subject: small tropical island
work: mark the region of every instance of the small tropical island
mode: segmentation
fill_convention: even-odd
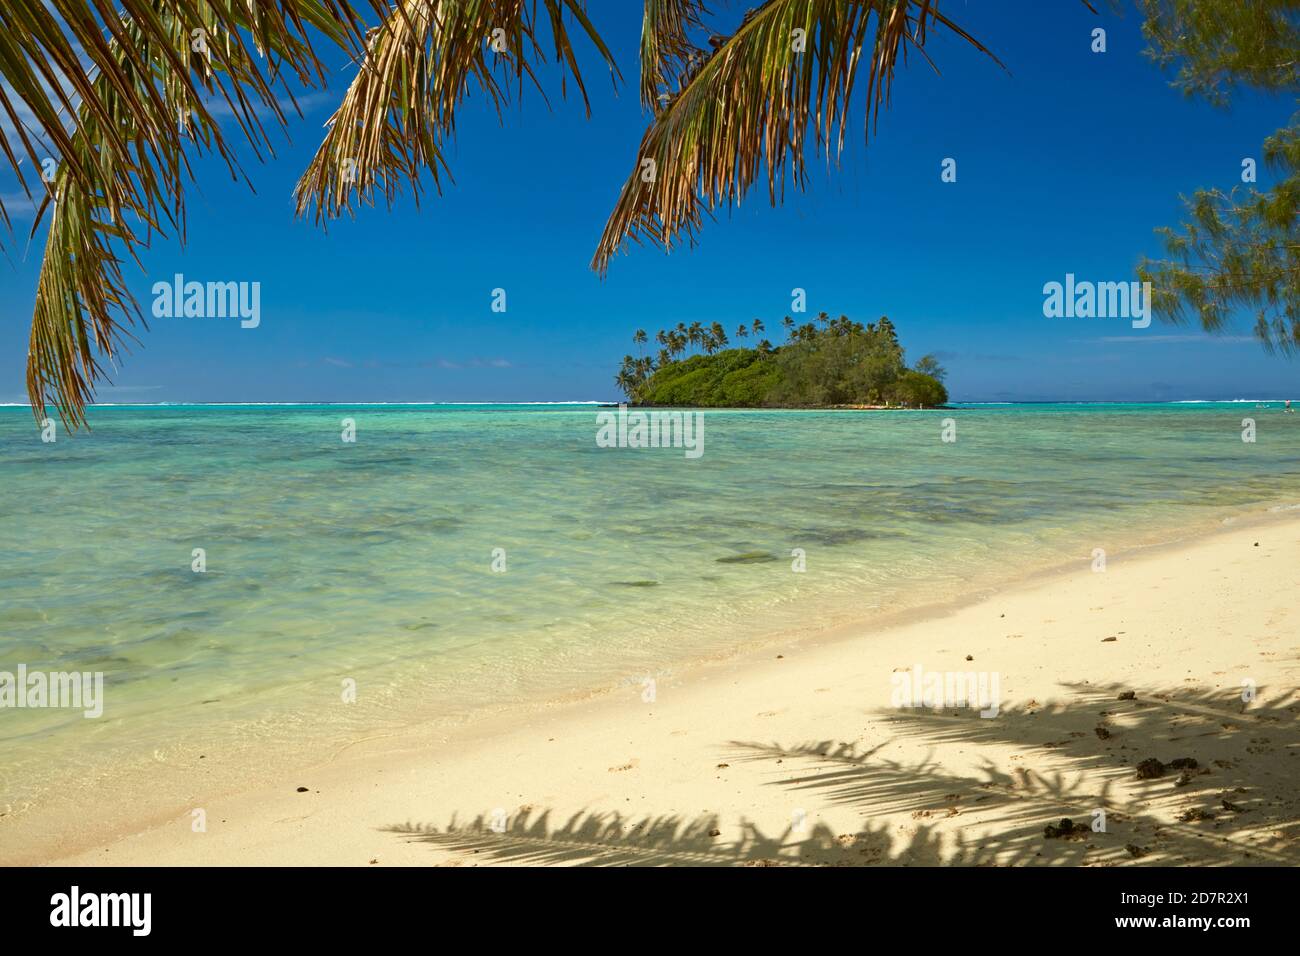
[[[756,338],[754,347],[728,348],[730,341],[722,324],[682,323],[654,335],[657,351],[649,352],[647,331],[638,328],[633,337],[639,355],[626,355],[614,381],[633,404],[647,406],[831,408],[921,408],[941,406],[948,402],[944,370],[933,355],[926,355],[909,368],[894,325],[887,316],[865,326],[843,315],[833,319],[824,311],[813,321],[799,325],[788,315],[781,322],[787,342],[775,347],[763,334],[766,330],[761,318],[736,328],[736,339]]]

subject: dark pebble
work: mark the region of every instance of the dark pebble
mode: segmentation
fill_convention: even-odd
[[[1137,775],[1138,779],[1149,779],[1158,778],[1164,775],[1166,767],[1162,762],[1155,758],[1148,758],[1137,765]]]

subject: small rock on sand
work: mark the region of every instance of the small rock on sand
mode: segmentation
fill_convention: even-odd
[[[1139,763],[1137,767],[1137,775],[1138,779],[1149,779],[1158,778],[1164,775],[1166,768],[1162,762],[1155,758],[1148,758]]]
[[[1138,779],[1151,779],[1163,776],[1167,769],[1183,770],[1189,781],[1191,776],[1186,772],[1197,769],[1198,763],[1194,758],[1188,757],[1177,758],[1167,764],[1153,757],[1142,761],[1137,767]],[[1180,777],[1179,785],[1183,785],[1187,781],[1182,781]]]
[[[1064,818],[1057,824],[1048,824],[1044,829],[1044,836],[1048,839],[1062,839],[1081,838],[1091,831],[1087,824],[1076,824],[1069,818]]]

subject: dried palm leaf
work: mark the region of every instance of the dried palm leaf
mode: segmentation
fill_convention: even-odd
[[[58,163],[50,182],[41,181],[33,237],[48,214],[49,228],[35,302],[27,365],[27,390],[38,421],[52,400],[68,427],[81,425],[95,385],[129,337],[127,327],[143,319],[122,275],[123,257],[134,259],[153,233],[174,230],[184,239],[184,187],[191,174],[187,151],[215,151],[236,177],[243,173],[212,112],[221,102],[257,155],[272,149],[264,115],[281,128],[286,121],[276,86],[293,102],[285,74],[307,86],[324,78],[307,27],[346,48],[360,49],[359,21],[348,6],[335,0],[285,0],[272,4],[245,0],[148,2],[141,0],[50,1],[46,4],[0,5],[0,88],[0,108],[14,129],[15,144],[3,136],[3,152],[30,197],[23,159],[39,170],[47,157]]]
[[[938,0],[770,0],[749,14],[736,32],[685,78],[684,86],[656,116],[642,138],[635,167],[623,188],[595,252],[592,267],[603,275],[612,256],[630,239],[668,249],[682,233],[692,244],[707,212],[738,203],[766,167],[769,197],[774,206],[783,197],[787,171],[795,188],[804,187],[810,126],[814,150],[839,156],[849,120],[847,114],[861,60],[866,56],[866,124],[868,131],[888,99],[898,58],[914,48],[923,56],[928,30],[936,25],[950,31],[996,61],[987,48],[938,11]]]
[[[571,74],[589,114],[590,107],[566,18],[572,18],[601,54],[617,81],[618,74],[612,55],[588,19],[582,0],[540,0],[526,0],[406,0],[397,4],[380,28],[371,31],[364,59],[338,110],[328,122],[328,133],[297,185],[297,213],[304,216],[313,210],[317,224],[354,211],[356,202],[372,205],[378,191],[390,205],[404,184],[409,182],[418,205],[421,173],[427,169],[438,192],[448,171],[443,146],[455,129],[456,110],[474,84],[486,93],[500,117],[513,81],[521,90],[525,81],[542,90],[534,65],[548,59],[542,44],[544,21],[549,34],[552,57],[566,73],[561,95],[567,94],[567,76]]]

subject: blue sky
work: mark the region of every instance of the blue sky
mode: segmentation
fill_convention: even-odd
[[[245,160],[256,194],[207,159],[196,164],[202,192],[191,192],[188,244],[158,240],[128,277],[147,314],[152,283],[181,271],[188,279],[261,282],[261,325],[243,330],[236,319],[155,319],[98,397],[103,401],[555,401],[618,398],[611,380],[636,328],[719,321],[730,330],[759,316],[775,331],[796,286],[807,290],[809,309],[866,321],[890,315],[912,360],[935,351],[947,367],[953,398],[966,401],[1231,399],[1300,395],[1296,362],[1268,356],[1250,338],[1248,318],[1226,336],[1210,338],[1187,326],[1133,330],[1124,319],[1047,319],[1042,315],[1042,285],[1073,271],[1080,279],[1128,281],[1140,256],[1161,252],[1153,228],[1179,221],[1179,193],[1239,183],[1241,164],[1295,109],[1286,99],[1239,95],[1227,111],[1182,96],[1145,57],[1137,15],[1093,17],[1079,2],[948,3],[944,10],[998,53],[1009,73],[953,38],[936,35],[927,48],[943,75],[915,56],[896,78],[893,103],[867,146],[856,123],[838,169],[817,161],[810,189],[773,210],[762,189],[703,229],[699,245],[665,254],[633,245],[601,281],[587,266],[646,123],[636,93],[639,4],[589,4],[625,75],[617,94],[590,49],[585,59],[594,115],[585,120],[580,101],[558,99],[558,71],[543,74],[553,108],[528,92],[501,124],[480,95],[462,105],[451,162],[456,184],[416,208],[408,192],[391,211],[370,208],[323,231],[293,217],[291,191],[351,73],[340,69],[327,94],[313,94],[272,161]],[[27,221],[5,243],[10,261],[0,263],[0,402],[24,401],[23,363],[43,233],[23,258]],[[957,160],[957,183],[941,183],[940,164],[946,156]],[[1107,53],[1090,52],[1092,28],[1107,28]],[[507,289],[508,312],[491,312],[492,289]],[[15,191],[6,174],[0,193]]]

